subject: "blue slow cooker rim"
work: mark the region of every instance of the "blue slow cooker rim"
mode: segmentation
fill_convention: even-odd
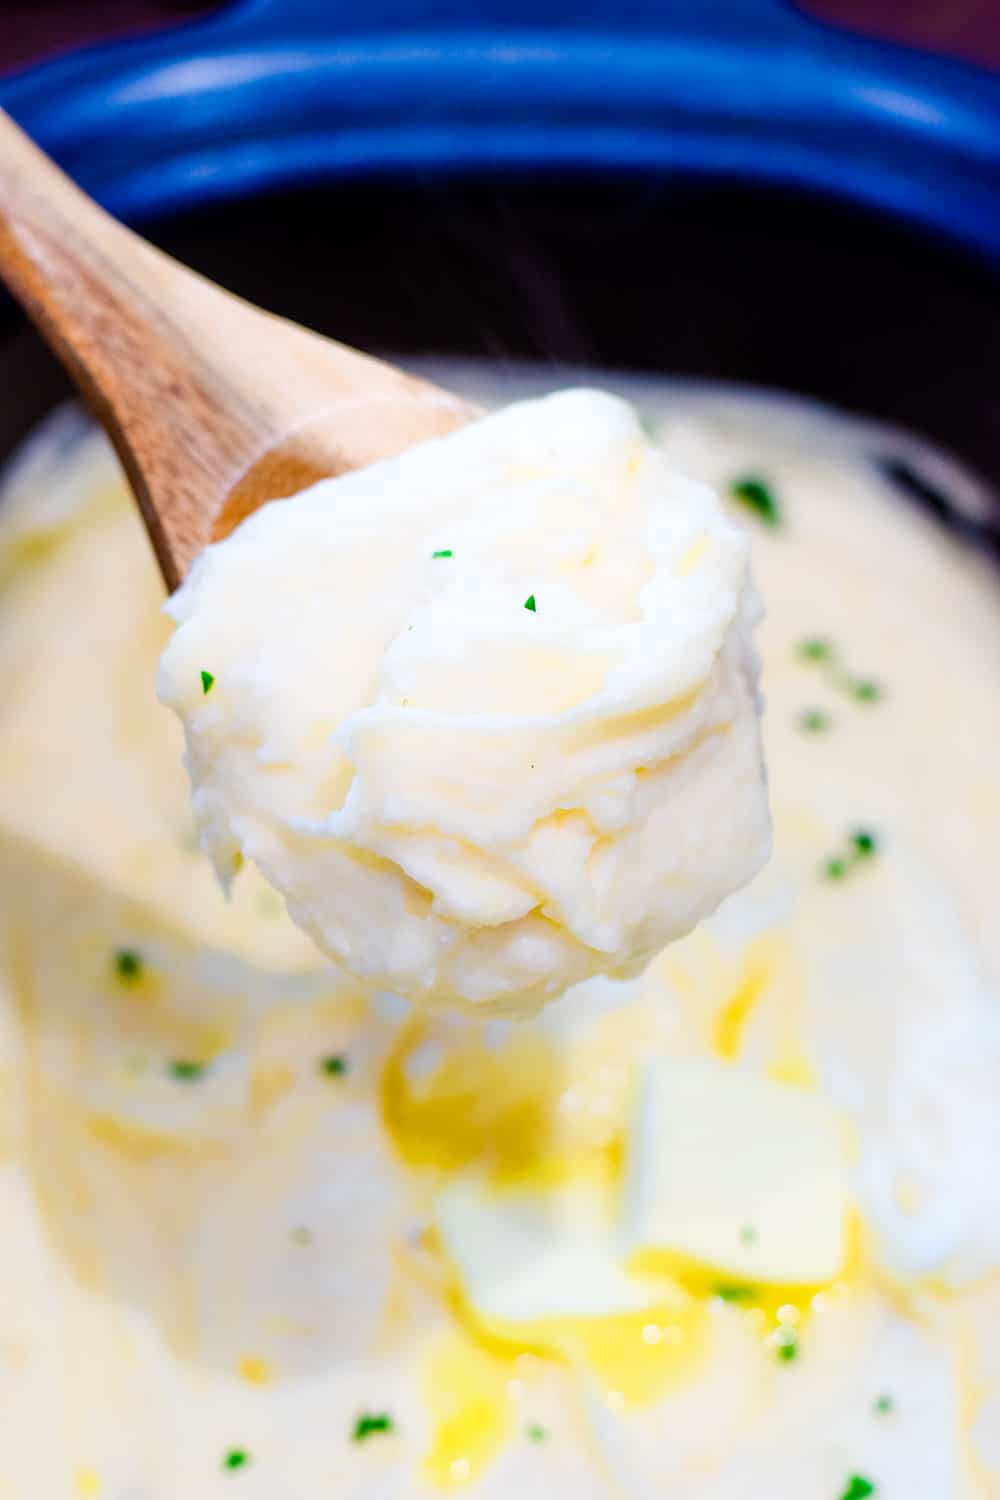
[[[0,81],[0,102],[93,194],[126,220],[148,218],[279,187],[404,175],[621,172],[657,172],[793,186],[856,201],[947,237],[991,261],[1000,260],[1000,78],[962,64],[834,31],[777,0],[715,0],[711,8],[676,0],[650,7],[641,0],[576,0],[573,24],[548,24],[526,0],[507,0],[504,22],[459,23],[464,0],[428,0],[417,20],[402,26],[396,1],[238,0],[236,4],[163,33],[91,47]],[[609,27],[609,9],[622,19]]]

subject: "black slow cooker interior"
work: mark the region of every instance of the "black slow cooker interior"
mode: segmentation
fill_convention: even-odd
[[[1000,481],[1000,302],[997,269],[908,226],[829,198],[747,185],[620,177],[372,181],[223,203],[142,227],[170,251],[252,300],[365,348],[591,363],[708,376],[788,388],[913,426]],[[37,342],[6,304],[0,316],[0,452],[6,451],[66,387]]]

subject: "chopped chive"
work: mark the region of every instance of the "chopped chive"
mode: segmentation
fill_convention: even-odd
[[[454,554],[452,549],[440,549],[432,552],[432,559],[445,559],[452,558]]]
[[[783,519],[779,503],[771,486],[758,476],[745,476],[730,483],[729,492],[731,496],[757,515],[766,525],[776,528],[781,525]]]
[[[879,701],[883,696],[883,688],[878,682],[870,678],[856,677],[837,662],[834,648],[830,642],[821,638],[807,638],[798,645],[798,656],[807,661],[825,664],[830,682],[856,701],[869,703]],[[803,727],[815,728],[820,726],[808,725],[803,723]]]
[[[215,681],[214,675],[206,670],[202,670],[200,674],[203,695],[207,695],[210,691]]]
[[[791,1362],[797,1359],[799,1350],[798,1339],[792,1339],[779,1344],[777,1352],[779,1359],[785,1362]]]
[[[374,1435],[391,1433],[394,1425],[391,1417],[386,1413],[364,1413],[357,1420],[354,1426],[352,1436],[354,1442],[361,1442]]]
[[[719,1285],[714,1290],[716,1295],[727,1302],[733,1303],[744,1302],[752,1299],[754,1295],[754,1289],[745,1285]]]
[[[740,1232],[740,1238],[742,1243],[747,1244],[752,1244],[756,1242],[757,1238],[757,1230],[751,1225],[745,1225]]]
[[[887,1394],[882,1394],[876,1400],[874,1404],[874,1410],[879,1415],[886,1415],[892,1412],[894,1405],[892,1397]]]
[[[538,1424],[531,1424],[525,1429],[526,1435],[530,1441],[537,1443],[545,1441],[548,1435],[545,1429]]]
[[[530,594],[524,603],[524,608],[531,612],[536,612],[536,603],[534,594]]]
[[[855,1474],[850,1476],[846,1487],[841,1496],[841,1500],[866,1500],[876,1492],[876,1484],[864,1476]]]
[[[320,1059],[319,1068],[324,1075],[333,1077],[346,1075],[348,1068],[347,1058],[341,1054],[332,1054]]]
[[[805,732],[810,733],[825,732],[830,726],[830,716],[822,710],[811,709],[803,712],[799,720],[799,726]]]
[[[235,1470],[245,1467],[249,1462],[249,1455],[247,1451],[242,1449],[231,1449],[225,1455],[223,1461],[223,1467],[228,1470]]]
[[[851,832],[848,838],[848,847],[844,853],[827,859],[822,868],[825,878],[839,880],[846,876],[855,865],[872,859],[878,851],[879,843],[877,835],[868,829],[858,828]]]
[[[180,1081],[197,1081],[204,1075],[207,1070],[208,1065],[203,1062],[181,1059],[174,1059],[168,1065],[168,1071],[171,1077]]]
[[[125,982],[132,982],[137,980],[141,977],[143,970],[143,961],[139,952],[134,949],[118,949],[114,957],[114,966],[117,976]]]

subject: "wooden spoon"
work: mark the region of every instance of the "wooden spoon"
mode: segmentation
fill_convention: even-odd
[[[389,457],[422,440],[444,434],[476,415],[472,408],[435,386],[248,304],[172,260],[110,217],[79,189],[0,110],[0,275],[64,365],[112,440],[132,486],[168,587],[177,587],[197,554],[265,502],[288,496],[315,481]]]

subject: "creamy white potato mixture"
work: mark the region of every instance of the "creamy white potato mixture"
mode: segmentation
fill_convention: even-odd
[[[0,508],[0,861],[3,921],[0,1038],[0,1489],[1,1500],[318,1500],[430,1500],[441,1493],[524,1500],[764,1500],[986,1500],[1000,1494],[1000,935],[995,912],[1000,879],[1000,594],[993,571],[904,498],[880,461],[900,457],[953,492],[975,494],[969,477],[907,442],[802,404],[621,379],[670,465],[718,488],[748,536],[767,613],[761,632],[775,854],[760,875],[635,979],[589,978],[528,1023],[424,1012],[371,990],[325,961],[248,862],[225,900],[192,824],[178,720],[154,698],[155,666],[171,632],[143,530],[103,443],[71,412],[49,424],[8,479]],[[541,393],[545,379],[449,369],[445,382],[488,402]]]
[[[628,974],[690,929],[761,868],[769,841],[751,626],[759,610],[749,579],[747,538],[725,516],[714,491],[670,468],[625,401],[595,390],[573,390],[507,407],[437,441],[263,508],[226,540],[204,552],[169,608],[179,627],[163,656],[160,693],[184,720],[197,822],[225,884],[248,857],[287,899],[289,912],[350,974],[419,1003],[527,1014],[593,973]]]

